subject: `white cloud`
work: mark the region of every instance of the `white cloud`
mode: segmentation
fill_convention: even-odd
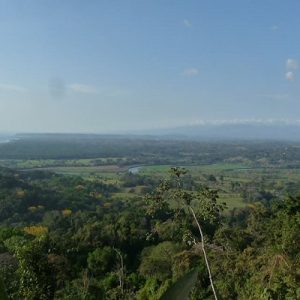
[[[273,31],[275,31],[279,30],[279,26],[278,25],[274,25],[269,28]]]
[[[240,119],[220,120],[196,120],[190,123],[190,125],[200,125],[205,126],[209,125],[211,126],[230,125],[295,125],[300,126],[300,119],[293,119],[295,120],[287,119],[273,119],[271,118],[267,119],[252,118],[248,119]]]
[[[188,68],[183,71],[183,75],[189,77],[194,77],[199,75],[199,70],[196,68]]]
[[[286,66],[287,70],[297,70],[299,66],[298,61],[294,59],[291,58],[287,59],[286,64]]]
[[[285,76],[287,80],[292,81],[294,80],[294,76],[295,77],[293,72],[291,71],[290,71],[286,73]]]
[[[95,87],[89,85],[83,84],[73,83],[75,84],[72,84],[68,85],[69,89],[76,93],[89,94],[97,94],[98,92]]]
[[[16,85],[8,84],[0,84],[0,91],[15,92],[26,92],[26,89],[22,87]]]
[[[289,94],[261,94],[257,96],[272,100],[285,100],[289,99]]]
[[[192,23],[187,19],[184,19],[183,21],[183,25],[188,28],[191,28],[192,27]]]

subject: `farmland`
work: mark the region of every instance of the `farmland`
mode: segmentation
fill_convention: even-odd
[[[148,178],[157,183],[169,174],[172,167],[177,166],[185,168],[196,186],[206,185],[219,191],[220,201],[225,201],[229,209],[241,207],[255,200],[259,192],[268,193],[270,197],[283,197],[288,193],[295,193],[299,190],[300,172],[298,150],[298,144],[265,143],[260,142],[246,143],[228,143],[223,145],[214,143],[207,143],[180,141],[153,141],[146,139],[144,147],[139,139],[135,140],[104,138],[99,137],[95,140],[86,138],[84,142],[88,145],[84,151],[92,153],[94,157],[86,158],[75,156],[85,156],[84,152],[73,154],[74,145],[81,149],[81,144],[77,137],[73,140],[69,137],[67,145],[65,141],[59,138],[47,140],[43,137],[31,137],[12,142],[15,146],[14,152],[18,153],[18,147],[25,147],[29,149],[31,140],[36,146],[30,155],[30,159],[23,158],[16,154],[16,158],[3,158],[11,155],[12,152],[5,154],[5,150],[8,146],[4,144],[0,148],[0,156],[2,152],[0,165],[23,172],[41,171],[70,176],[78,176],[88,180],[96,180],[106,183],[118,185],[119,190],[114,197],[123,198],[132,198],[132,191],[133,187],[136,195],[142,196],[146,190],[150,190],[150,186],[144,183]],[[67,156],[74,156],[67,159],[63,157],[59,158],[50,158],[55,153],[57,148],[63,148]],[[45,145],[49,146],[48,157],[37,159],[41,155],[36,149],[44,149]],[[129,150],[136,146],[142,150],[134,156]],[[108,156],[111,147],[116,147],[114,151],[118,156]],[[99,153],[103,156],[96,156],[95,144],[100,148]],[[154,152],[163,149],[163,153],[158,155]],[[217,148],[219,152],[208,151]],[[124,180],[131,182],[124,185]],[[177,147],[178,152],[173,151]],[[125,187],[129,185],[131,189]],[[164,163],[155,163],[159,161]]]

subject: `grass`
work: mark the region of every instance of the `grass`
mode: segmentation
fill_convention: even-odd
[[[169,173],[170,169],[173,166],[169,165],[154,165],[150,166],[142,166],[139,172],[139,174],[144,175],[161,175]]]
[[[193,166],[187,166],[181,165],[183,166],[180,166],[185,168],[193,174],[196,174],[200,172],[218,172],[225,171],[240,170],[244,170],[249,169],[249,166],[245,164],[235,163],[220,163],[218,164],[205,165]],[[142,166],[139,173],[143,175],[164,174],[170,173],[169,172],[172,165],[153,165],[151,166]]]
[[[230,210],[234,208],[241,208],[246,206],[247,205],[242,199],[239,195],[234,194],[230,194],[220,193],[219,196],[219,202],[221,203],[225,202],[228,210]]]
[[[118,173],[120,172],[124,172],[124,168],[119,168],[119,167],[115,165],[110,165],[112,166],[94,166],[96,167],[88,166],[83,166],[75,167],[76,166],[69,167],[54,167],[38,168],[38,170],[45,171],[49,171],[65,175],[74,175],[86,177],[94,176],[98,176],[106,178],[115,179],[119,178],[118,177]]]

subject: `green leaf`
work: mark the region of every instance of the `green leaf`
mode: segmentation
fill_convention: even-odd
[[[4,283],[2,278],[0,275],[0,300],[8,300],[8,297],[6,292]]]
[[[192,289],[197,281],[198,271],[197,269],[193,269],[182,277],[171,286],[163,295],[160,299],[161,300],[187,300]]]

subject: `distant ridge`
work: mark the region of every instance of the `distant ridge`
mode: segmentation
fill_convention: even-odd
[[[217,140],[283,140],[300,141],[300,124],[284,124],[280,123],[276,124],[249,123],[247,124],[206,124],[185,126],[174,128],[153,130],[146,132],[149,134],[163,136],[186,137],[186,138],[210,140],[210,139]]]
[[[292,123],[281,121],[282,122],[270,121],[238,122],[233,120],[224,122],[205,122],[201,124],[173,127],[174,128],[144,129],[121,131],[116,131],[113,133],[77,133],[73,132],[67,133],[20,133],[14,135],[0,134],[0,143],[7,142],[19,139],[60,140],[78,139],[79,140],[104,138],[105,139],[166,139],[170,140],[175,139],[182,139],[203,140],[207,141],[211,140],[218,141],[246,140],[295,141],[300,142],[300,121]]]

